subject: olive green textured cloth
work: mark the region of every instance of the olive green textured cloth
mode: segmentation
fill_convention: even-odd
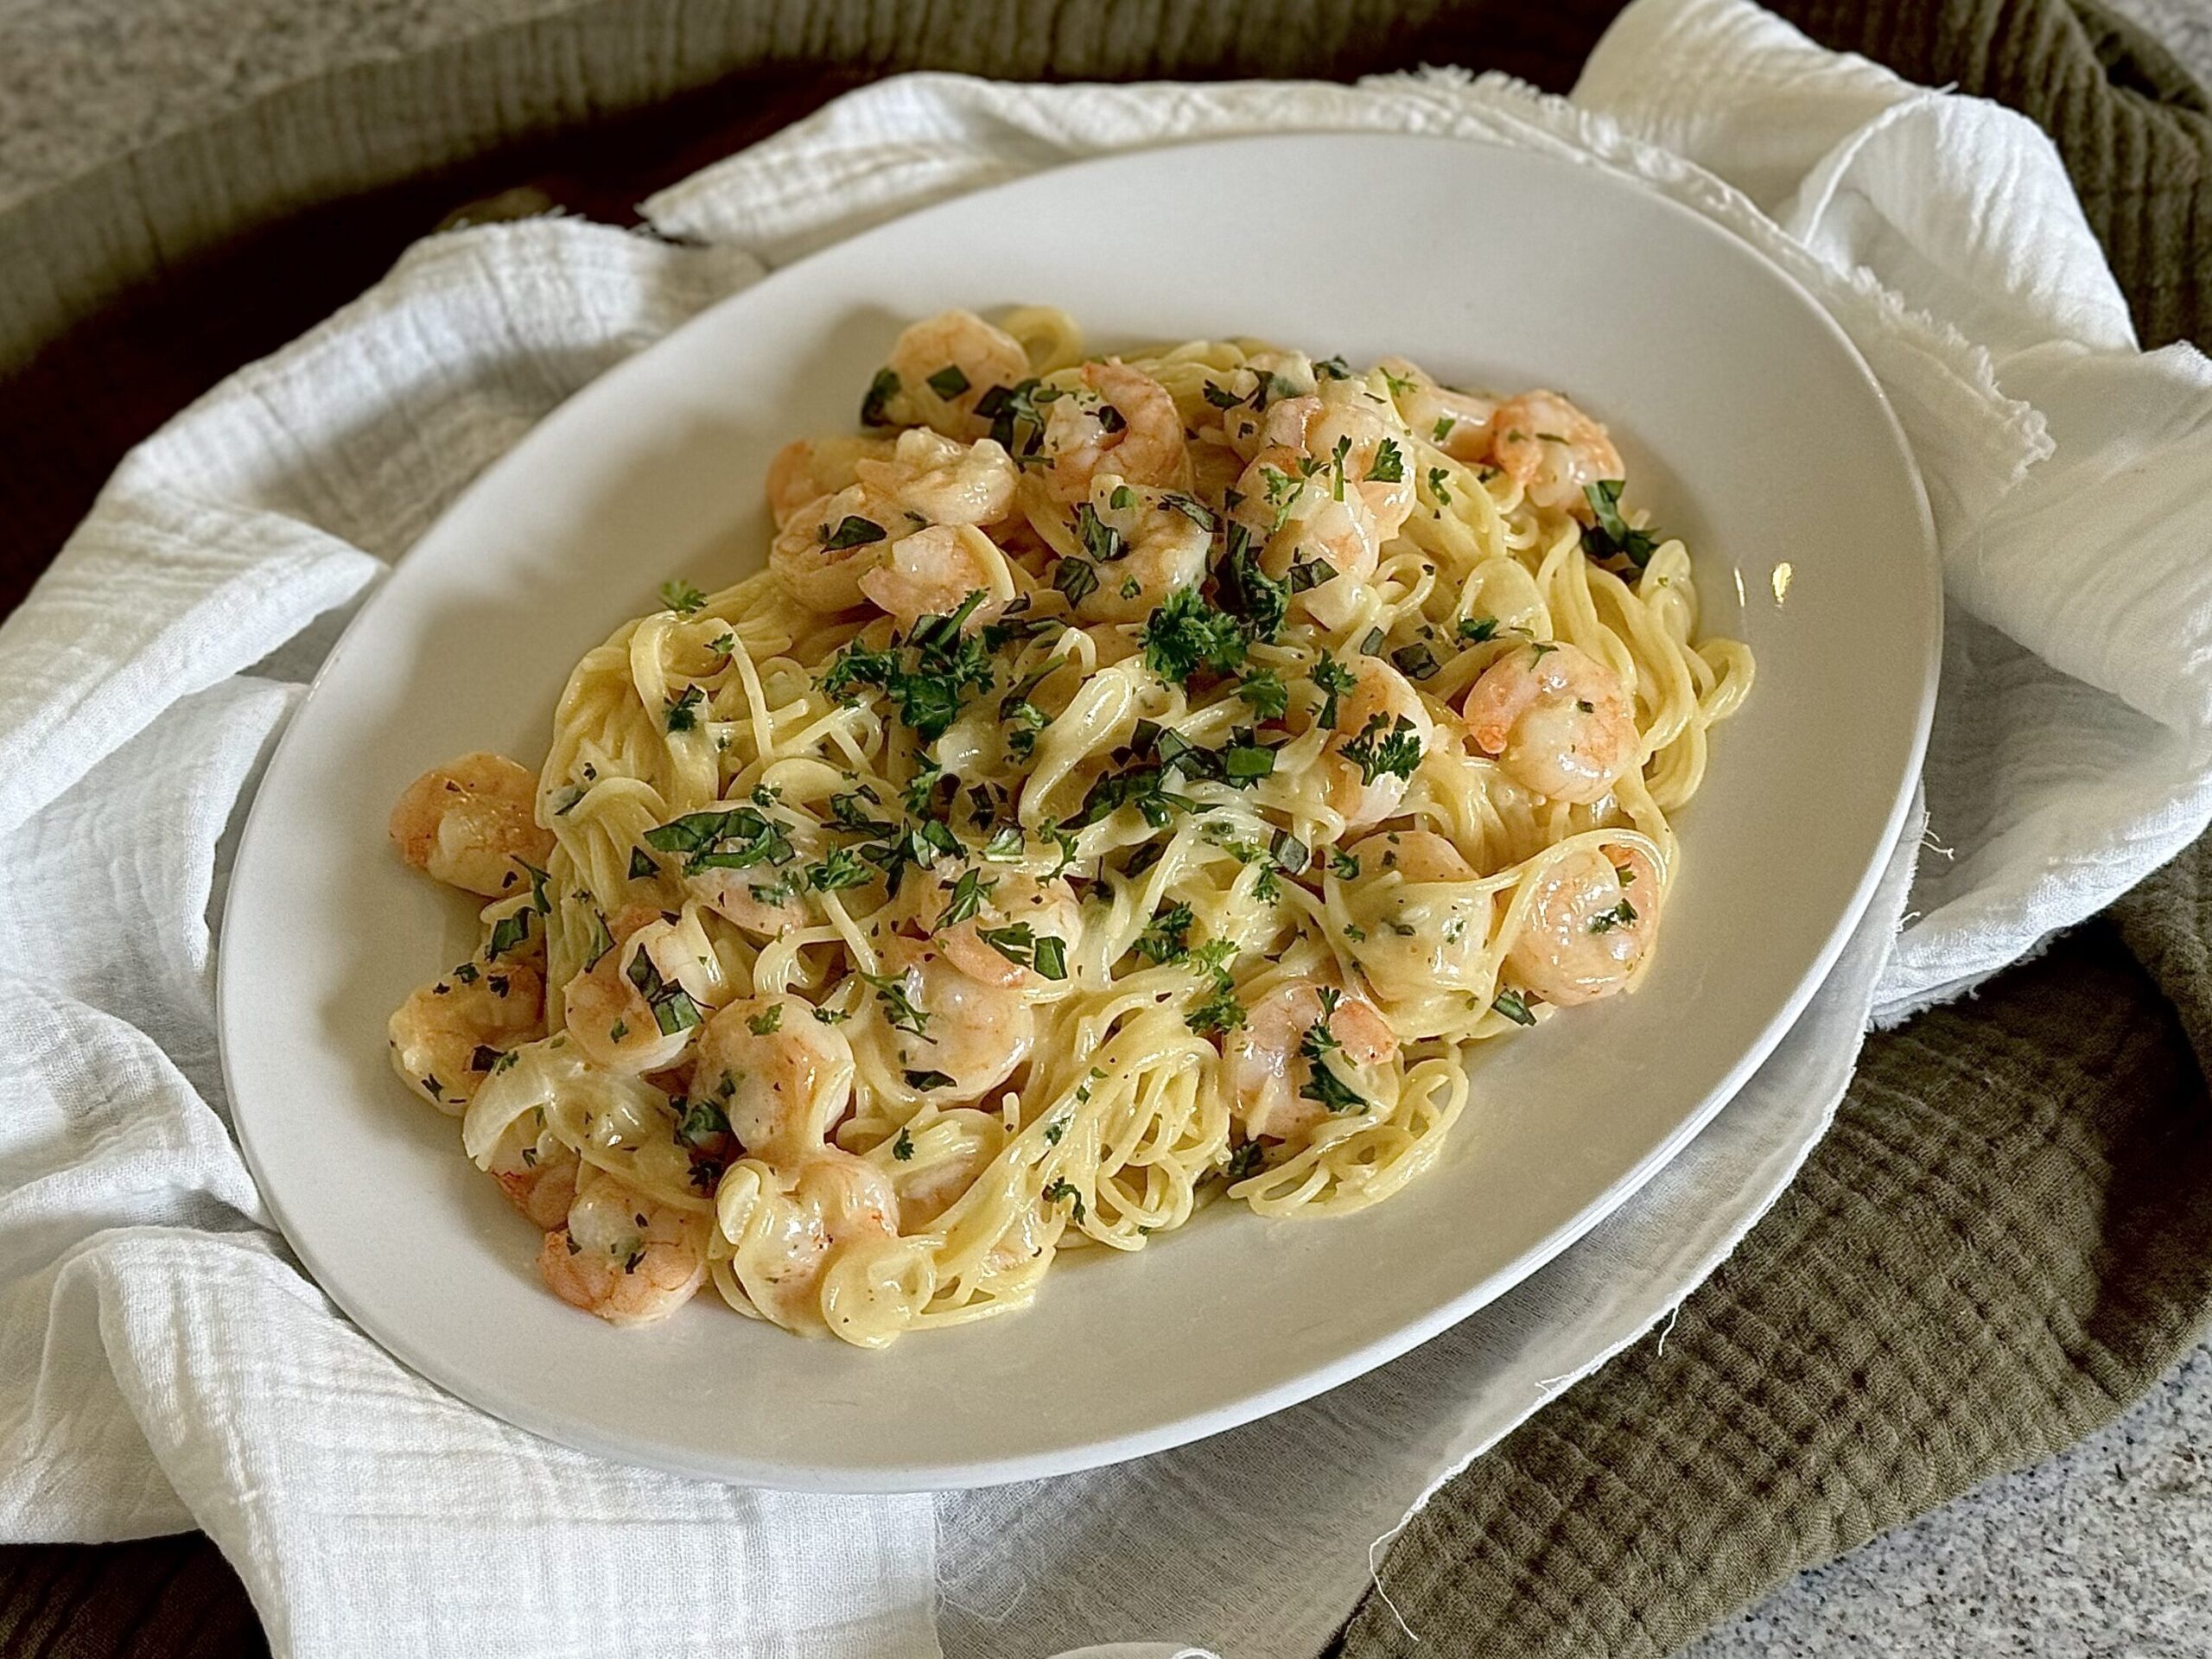
[[[2105,1422],[2150,1385],[2195,1336],[2212,1300],[2212,1120],[2198,1058],[2212,1042],[2212,871],[2194,849],[2118,907],[1963,1003],[1873,1040],[1834,1129],[1784,1198],[1684,1310],[1662,1353],[1644,1344],[1569,1393],[1443,1489],[1382,1563],[1397,1612],[1370,1597],[1338,1639],[1348,1655],[1411,1652],[1400,1615],[1429,1654],[1603,1656],[1667,1653],[1780,1578]],[[1531,8],[1484,0],[1269,5],[1247,0],[880,4],[647,1],[588,7],[427,54],[315,80],[0,214],[0,604],[49,556],[122,448],[230,367],[279,343],[363,286],[408,242],[467,200],[528,181],[550,200],[613,218],[655,185],[778,126],[868,74],[923,66],[1029,77],[1355,73],[1428,61],[1503,68],[1563,88],[1614,7],[1602,0]],[[2077,0],[1784,0],[1774,7],[1827,44],[1867,52],[1913,79],[2003,99],[2053,133],[2149,342],[2205,332],[2206,101],[2156,47]],[[99,1655],[239,1652],[251,1627],[203,1545],[16,1551],[0,1554],[0,1652]]]

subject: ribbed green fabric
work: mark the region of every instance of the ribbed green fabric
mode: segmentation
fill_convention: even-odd
[[[2190,1343],[2212,1308],[2212,1116],[2198,1057],[2212,1052],[2212,862],[2196,849],[2108,913],[1967,1002],[1872,1042],[1836,1125],[1791,1190],[1681,1313],[1662,1357],[1645,1343],[1569,1393],[1441,1491],[1389,1554],[1383,1577],[1427,1655],[1662,1656],[1783,1577],[2103,1424],[2147,1389]],[[1427,61],[1498,67],[1563,89],[1614,2],[1280,0],[939,0],[902,7],[853,0],[603,0],[435,53],[326,76],[0,214],[0,605],[46,560],[122,447],[224,372],[322,315],[463,200],[527,181],[602,216],[872,73],[924,65],[1027,77],[1353,73]],[[2208,330],[2208,100],[2158,48],[2082,0],[1779,0],[1777,8],[1825,41],[2019,107],[2055,137],[2150,343]],[[251,1651],[256,1639],[236,1586],[203,1541],[0,1552],[0,1652],[57,1656]],[[1412,1653],[1391,1611],[1370,1598],[1338,1639],[1344,1655]]]

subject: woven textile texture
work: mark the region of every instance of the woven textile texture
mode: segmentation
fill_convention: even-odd
[[[1682,1313],[1662,1351],[1642,1344],[1566,1395],[1441,1491],[1383,1560],[1394,1608],[1370,1596],[1338,1640],[1345,1654],[1438,1653],[1664,1655],[1780,1578],[2108,1421],[2172,1363],[2212,1310],[2212,1128],[2200,1058],[2212,1043],[2212,871],[2201,848],[1980,996],[1873,1039],[1837,1124],[1793,1188]],[[868,74],[924,65],[1033,77],[1356,73],[1431,60],[1507,69],[1564,88],[1611,5],[1147,3],[1037,3],[596,5],[411,60],[331,76],[0,215],[0,440],[20,461],[0,476],[0,603],[49,556],[120,449],[234,364],[270,348],[370,280],[401,246],[469,199],[526,181],[546,200],[613,218],[653,186],[773,129]],[[2204,96],[2154,44],[2080,0],[1779,0],[1773,7],[1827,44],[1866,53],[1911,79],[2002,99],[2051,131],[2149,344],[2207,333],[2203,216],[2212,134]],[[251,1616],[206,1547],[180,1539],[99,1550],[11,1550],[0,1554],[0,1651],[88,1656],[250,1651]]]

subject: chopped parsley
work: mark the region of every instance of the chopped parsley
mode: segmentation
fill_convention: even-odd
[[[877,975],[862,972],[861,976],[875,989],[878,1000],[886,1010],[886,1020],[893,1029],[905,1030],[918,1036],[926,1036],[926,1026],[931,1016],[912,1002],[906,990],[905,975]]]
[[[1031,377],[1012,386],[998,385],[986,391],[974,406],[973,414],[990,423],[989,436],[1014,456],[1024,457],[1034,454],[1041,443],[1045,418],[1036,405],[1055,400],[1060,394],[1056,390],[1043,386],[1039,379]]]
[[[1403,479],[1403,454],[1393,439],[1384,438],[1380,442],[1366,474],[1366,480],[1389,483],[1402,482]]]
[[[1185,1016],[1185,1023],[1191,1030],[1198,1034],[1224,1035],[1241,1027],[1246,1023],[1247,1013],[1231,986],[1224,982],[1217,986],[1208,997],[1193,1007]]]
[[[1358,856],[1339,849],[1333,849],[1328,853],[1327,862],[1330,873],[1344,880],[1355,880],[1360,875],[1362,866]]]
[[[1452,505],[1452,499],[1448,486],[1446,470],[1440,466],[1430,469],[1427,474],[1427,480],[1431,493],[1440,505]]]
[[[870,880],[872,873],[864,861],[849,848],[839,847],[830,849],[820,861],[809,867],[804,873],[805,884],[817,892],[833,892],[862,885]]]
[[[747,1022],[748,1030],[756,1036],[766,1037],[780,1031],[785,1008],[779,1004],[773,1004],[759,1014],[749,1017]]]
[[[1225,410],[1236,407],[1247,401],[1244,397],[1224,389],[1211,380],[1204,382],[1202,394],[1205,401],[1213,407]]]
[[[1335,380],[1344,380],[1351,378],[1351,371],[1341,354],[1314,362],[1313,367],[1317,378],[1324,378]]]
[[[1186,685],[1202,666],[1224,674],[1240,667],[1247,650],[1244,632],[1235,618],[1210,604],[1194,587],[1179,589],[1150,614],[1140,634],[1146,665],[1162,678]]]
[[[1243,1180],[1264,1167],[1264,1153],[1259,1142],[1254,1140],[1244,1142],[1232,1152],[1223,1169],[1226,1179],[1232,1183]]]
[[[658,591],[664,606],[680,616],[688,616],[703,607],[706,597],[702,591],[687,581],[672,580],[662,584]]]
[[[1324,701],[1317,717],[1319,725],[1333,728],[1337,719],[1338,698],[1356,690],[1357,679],[1351,670],[1335,660],[1325,648],[1309,672],[1310,682],[1324,695]]]
[[[823,693],[849,700],[853,687],[862,685],[878,686],[896,707],[900,719],[927,742],[941,736],[958,715],[969,690],[989,690],[995,683],[985,642],[962,629],[987,597],[980,591],[969,594],[950,616],[924,616],[904,639],[894,633],[887,649],[874,651],[855,643],[840,652],[821,678]]]
[[[486,950],[486,959],[494,959],[509,955],[528,942],[531,932],[531,917],[536,912],[527,906],[518,908],[494,924]]]
[[[1079,1224],[1084,1221],[1085,1214],[1084,1201],[1077,1189],[1065,1178],[1058,1178],[1041,1191],[1040,1197],[1045,1202],[1056,1203],[1065,1199],[1072,1200],[1071,1213],[1073,1220]]]
[[[1327,1065],[1316,1058],[1310,1060],[1308,1079],[1300,1090],[1300,1097],[1318,1102],[1332,1114],[1366,1109],[1368,1103],[1364,1097],[1344,1084]],[[1307,1036],[1311,1037],[1316,1027],[1309,1027]]]
[[[1167,963],[1180,961],[1188,955],[1188,935],[1196,920],[1190,905],[1179,901],[1156,912],[1140,934],[1134,948],[1139,956],[1154,963]]]
[[[1371,716],[1358,735],[1342,742],[1340,753],[1360,766],[1363,783],[1371,785],[1385,774],[1409,779],[1422,758],[1422,747],[1411,721],[1401,715],[1392,722],[1388,715],[1379,713]]]
[[[1236,695],[1261,719],[1279,718],[1287,712],[1288,699],[1287,690],[1279,673],[1270,668],[1258,668],[1245,671],[1238,683]]]
[[[1463,618],[1457,622],[1455,632],[1457,639],[1463,645],[1485,643],[1495,638],[1500,629],[1497,618],[1486,616],[1479,618]]]
[[[1617,906],[1592,916],[1587,930],[1593,934],[1604,934],[1621,926],[1630,925],[1639,918],[1637,912],[1627,898],[1623,898]]]
[[[908,1129],[902,1126],[892,1144],[892,1156],[899,1161],[910,1161],[914,1154],[914,1145]]]
[[[688,1147],[696,1148],[711,1137],[730,1133],[730,1124],[724,1110],[709,1098],[689,1099],[679,1096],[671,1100],[671,1107],[678,1110],[679,1118],[673,1135],[677,1141]]]
[[[978,930],[978,937],[1006,959],[1020,966],[1032,967],[1041,977],[1057,982],[1066,979],[1065,942],[1054,936],[1035,934],[1029,923],[1020,922],[1000,928]]]
[[[704,700],[704,690],[696,683],[687,685],[679,695],[670,702],[665,715],[666,729],[671,734],[692,731],[696,728],[696,711]]]

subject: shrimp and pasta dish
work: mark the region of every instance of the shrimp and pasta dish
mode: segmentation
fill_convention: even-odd
[[[478,752],[426,773],[397,802],[391,835],[406,861],[483,899],[480,948],[391,1016],[391,1058],[411,1090],[460,1122],[464,1151],[544,1235],[538,1268],[561,1299],[618,1325],[658,1319],[709,1286],[741,1314],[863,1346],[1023,1306],[1064,1250],[1141,1251],[1222,1198],[1274,1217],[1338,1216],[1385,1199],[1432,1164],[1469,1101],[1474,1048],[1636,985],[1651,962],[1678,863],[1670,817],[1700,787],[1711,728],[1747,695],[1753,664],[1744,645],[1702,638],[1688,553],[1624,500],[1624,466],[1605,427],[1558,392],[1457,391],[1398,357],[1363,366],[1240,340],[1094,354],[1065,314],[1030,308],[991,321],[957,310],[907,327],[861,399],[854,430],[791,442],[765,479],[774,530],[762,571],[717,589],[680,578],[574,669],[539,768]]]

